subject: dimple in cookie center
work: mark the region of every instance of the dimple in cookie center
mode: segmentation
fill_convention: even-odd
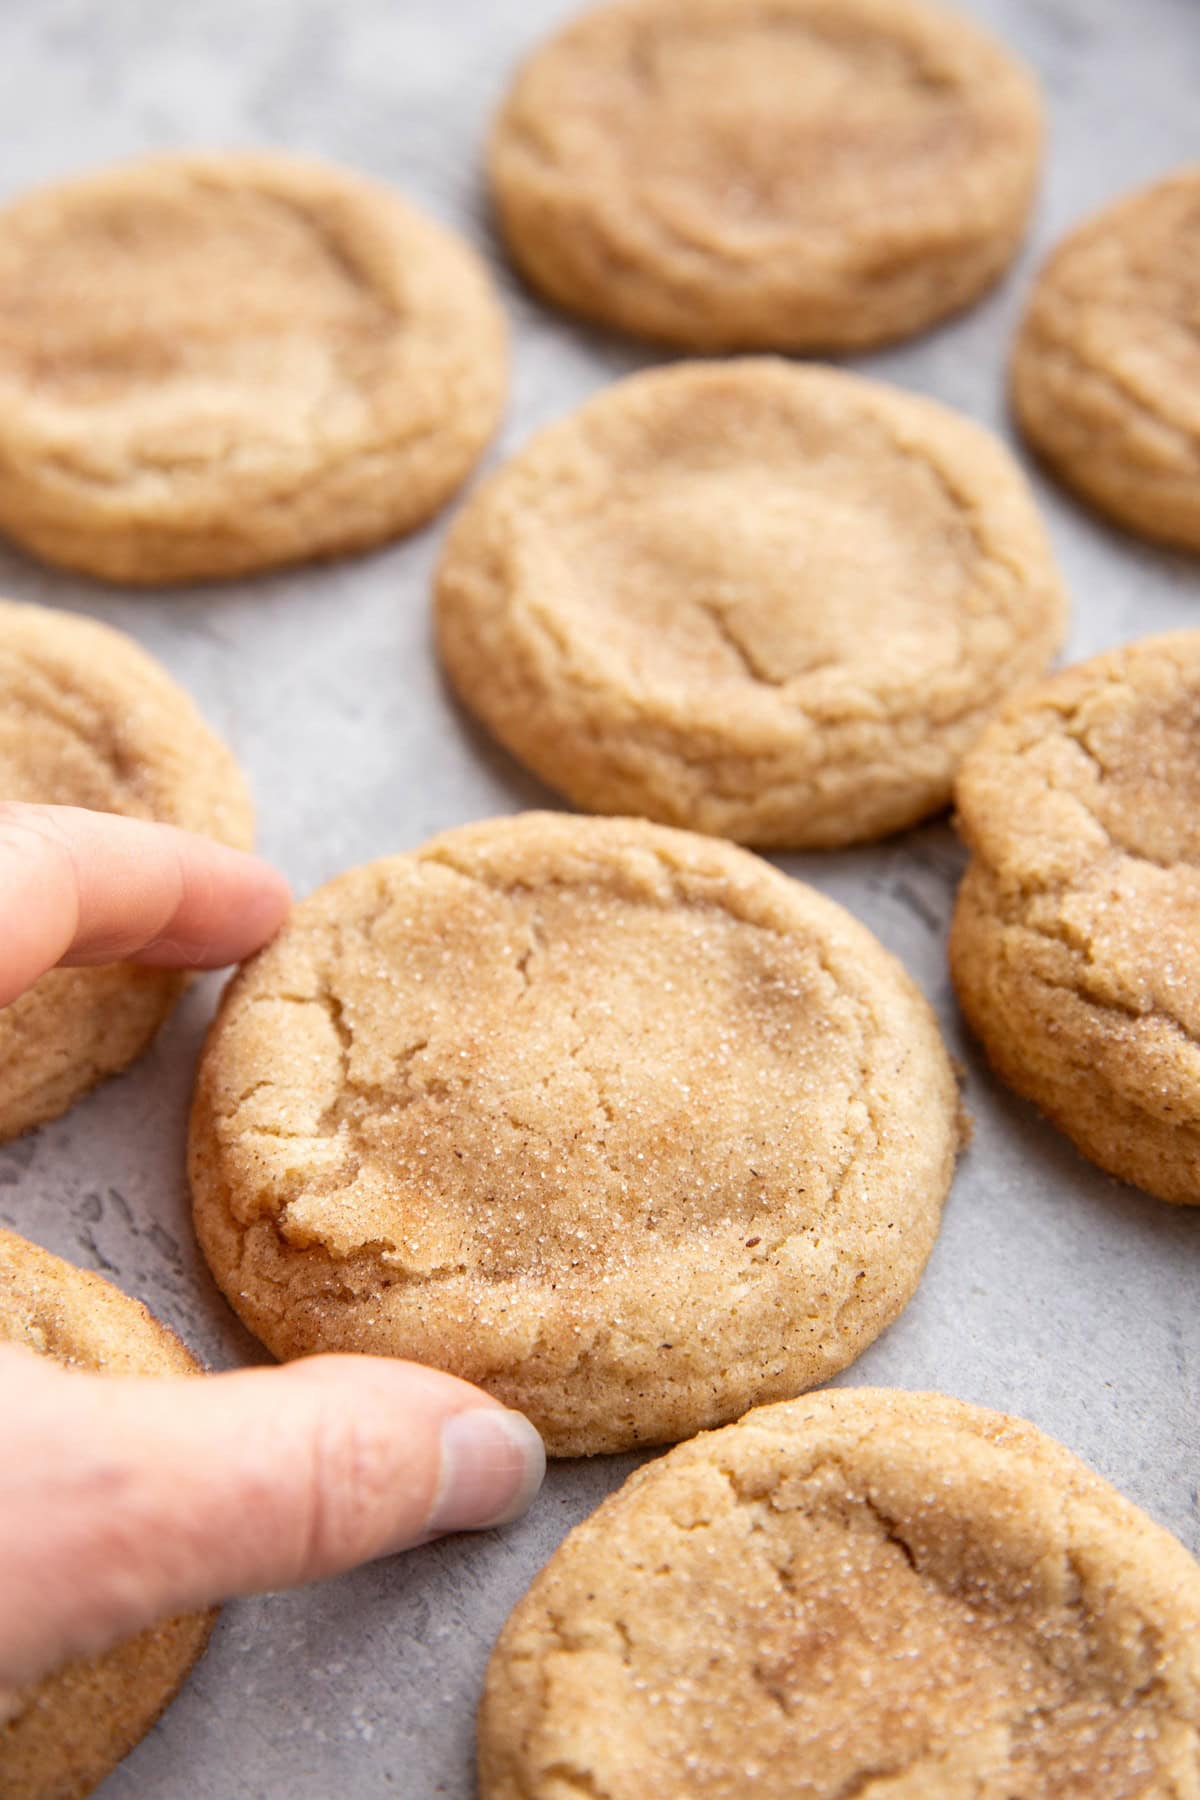
[[[1200,865],[1200,693],[1184,689],[1168,696],[1147,694],[1129,704],[1128,697],[1101,694],[1099,702],[1078,718],[1070,735],[1086,760],[1076,774],[1083,797],[1118,849],[1161,866]]]
[[[961,598],[976,556],[969,529],[942,486],[923,463],[897,456],[867,457],[864,465],[837,451],[811,458],[798,451],[791,462],[647,468],[602,511],[583,514],[555,533],[553,605],[570,616],[573,633],[592,645],[603,666],[617,660],[632,681],[666,687],[751,681],[781,687],[823,669],[834,669],[863,686],[898,689],[957,662],[962,640]]]
[[[1052,1653],[1041,1652],[1020,1605],[1022,1572],[989,1560],[985,1518],[973,1520],[967,1506],[950,1520],[974,1552],[977,1584],[955,1587],[919,1571],[907,1540],[918,1532],[867,1498],[865,1481],[852,1500],[805,1509],[795,1520],[760,1502],[757,1531],[747,1547],[738,1513],[673,1542],[671,1575],[653,1582],[664,1609],[664,1642],[685,1644],[691,1608],[694,1670],[704,1671],[710,1649],[712,1676],[701,1673],[689,1697],[697,1714],[719,1717],[719,1682],[730,1661],[740,1662],[755,1689],[789,1721],[786,1738],[770,1737],[760,1747],[763,1779],[783,1791],[801,1743],[816,1793],[845,1792],[856,1770],[912,1779],[926,1769],[930,1780],[968,1769],[981,1740],[1030,1782],[1029,1792],[1058,1792],[1060,1781],[1088,1778],[1088,1794],[1118,1795],[1128,1777],[1153,1777],[1157,1759],[1139,1739],[1139,1719],[1123,1719],[1101,1672],[1088,1678],[1085,1635],[1076,1643],[1077,1620],[1068,1611],[1061,1619],[1068,1632],[1045,1630]],[[712,1585],[706,1574],[716,1558],[742,1561],[744,1598],[714,1625],[695,1599]],[[665,1751],[660,1765],[679,1770],[690,1745],[634,1702],[643,1742]],[[655,1658],[642,1641],[635,1669],[654,1697],[663,1679],[662,1647]],[[668,1664],[675,1686],[685,1689],[688,1674]],[[972,1718],[976,1729],[964,1740],[962,1720]]]
[[[354,1157],[332,1185],[304,1183],[283,1208],[283,1228],[294,1243],[321,1242],[341,1255],[370,1244],[412,1276],[470,1267],[498,1276],[545,1276],[593,1267],[599,1276],[685,1240],[767,1239],[820,1216],[867,1120],[857,1096],[863,1080],[863,1024],[857,1003],[837,990],[812,946],[782,942],[713,908],[635,906],[598,894],[504,896],[479,887],[465,929],[461,911],[449,944],[415,937],[396,910],[374,927],[370,942],[351,939],[329,978],[348,1043],[345,1090],[328,1125]]]
[[[320,400],[340,410],[393,315],[342,244],[338,231],[298,204],[264,191],[221,189],[196,182],[170,197],[142,192],[77,203],[55,229],[27,238],[0,286],[0,378],[35,386],[43,399],[59,408],[125,410],[150,432],[157,417],[170,421],[181,461],[188,457],[177,409],[186,402],[208,424],[238,420],[257,438],[268,428],[283,435]]]
[[[911,204],[912,184],[933,184],[948,155],[970,150],[972,128],[956,83],[908,46],[883,34],[827,28],[762,7],[757,17],[648,29],[635,46],[620,106],[620,138],[645,203],[667,227],[702,248],[711,241],[714,211],[726,228],[844,231],[846,218],[869,209],[882,213],[903,188]]]

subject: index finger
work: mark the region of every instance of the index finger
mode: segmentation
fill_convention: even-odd
[[[169,826],[74,808],[0,803],[0,1006],[9,1002],[57,963],[90,964],[130,960],[162,966],[210,968],[241,960],[273,935],[290,904],[284,877],[261,859]]]

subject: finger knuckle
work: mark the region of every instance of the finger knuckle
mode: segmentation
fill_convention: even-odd
[[[343,1410],[330,1402],[318,1416],[311,1439],[301,1557],[303,1579],[312,1579],[369,1556],[375,1549],[395,1478],[394,1435],[383,1418],[372,1410]]]
[[[10,801],[0,801],[0,849],[7,855],[27,859],[43,856],[48,848],[61,853],[63,846],[58,831],[44,807]]]

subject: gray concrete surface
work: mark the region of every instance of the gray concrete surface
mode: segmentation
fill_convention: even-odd
[[[1175,1211],[1105,1179],[988,1077],[953,1013],[943,943],[961,852],[940,824],[872,849],[782,862],[853,908],[904,960],[937,1005],[967,1074],[978,1136],[959,1174],[929,1273],[904,1318],[849,1371],[848,1381],[934,1387],[1024,1414],[1071,1446],[1196,1549],[1200,1532],[1200,1214]],[[0,0],[0,191],[157,145],[274,143],[342,159],[395,182],[492,253],[515,329],[515,392],[499,452],[646,357],[637,349],[560,322],[517,288],[489,239],[479,174],[480,133],[514,59],[569,7],[559,0],[283,0]],[[417,843],[434,830],[549,799],[460,716],[442,689],[431,652],[426,601],[444,519],[411,541],[354,562],[208,591],[134,597],[47,572],[0,550],[0,593],[88,611],[133,633],[190,688],[248,768],[261,812],[261,842],[302,891],[356,861]],[[508,1609],[561,1538],[632,1466],[623,1458],[554,1468],[534,1514],[505,1534],[444,1544],[303,1593],[230,1605],[204,1661],[167,1717],[103,1788],[104,1800],[246,1800],[466,1796],[472,1792],[472,1717],[490,1644]],[[934,395],[1005,431],[1002,374],[1007,339],[1037,256],[1084,210],[1200,151],[1200,2],[1189,0],[969,0],[1041,72],[1053,115],[1049,167],[1030,248],[1003,289],[961,321],[860,365]],[[256,1356],[202,1270],[190,1232],[182,1159],[188,1084],[216,985],[206,982],[189,999],[143,1064],[46,1129],[0,1150],[0,1219],[137,1293],[216,1366]],[[1035,476],[1074,597],[1074,656],[1157,629],[1200,623],[1200,568],[1109,531]]]

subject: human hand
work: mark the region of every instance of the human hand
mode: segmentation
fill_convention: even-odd
[[[0,1689],[25,1685],[72,1656],[95,1653],[158,1619],[237,1595],[308,1581],[449,1532],[502,1524],[525,1509],[541,1484],[545,1456],[533,1426],[466,1383],[424,1367],[381,1358],[330,1356],[200,1379],[111,1377],[69,1370],[16,1345],[0,1344],[0,1416],[4,1422],[4,1454],[0,1461]],[[69,809],[0,805],[0,1004],[7,1003],[54,964],[132,960],[182,967],[214,967],[245,957],[275,932],[289,903],[286,883],[260,860],[163,826]]]

